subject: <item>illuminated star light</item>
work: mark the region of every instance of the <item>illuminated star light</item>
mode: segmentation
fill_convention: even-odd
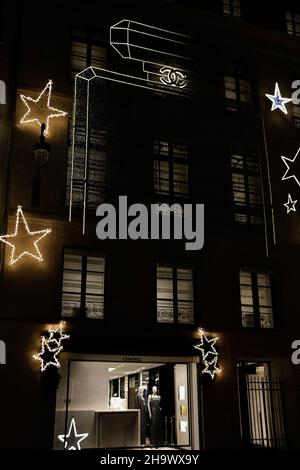
[[[41,362],[41,366],[40,367],[42,372],[44,372],[49,366],[53,366],[57,368],[61,367],[61,365],[58,359],[59,354],[63,348],[62,346],[58,347],[54,349],[49,348],[47,340],[43,335],[41,338],[41,350],[39,354],[37,354],[33,355],[33,358],[40,361]]]
[[[20,97],[23,102],[27,108],[27,111],[21,119],[20,122],[22,124],[24,123],[37,122],[40,128],[44,121],[45,123],[45,133],[48,134],[49,130],[49,119],[53,118],[67,115],[67,112],[58,109],[50,106],[53,82],[50,78],[45,87],[40,94],[37,99],[21,94]],[[31,108],[32,104],[39,107],[39,116],[35,115]]]
[[[216,374],[221,372],[221,369],[220,369],[217,364],[218,359],[217,355],[213,360],[209,362],[205,361],[205,367],[202,372],[203,374],[206,373],[210,375],[213,380]]]
[[[293,201],[290,194],[288,194],[288,199],[287,203],[282,204],[287,208],[287,213],[288,215],[291,211],[296,212],[296,210],[295,206],[298,201],[296,200]]]
[[[63,322],[60,322],[60,323],[57,329],[55,329],[49,328],[47,334],[49,335],[47,338],[44,336],[46,339],[48,347],[50,351],[55,351],[55,349],[57,349],[61,347],[61,343],[62,341],[70,338],[70,335],[67,335],[63,333]],[[54,346],[51,345],[53,344]]]
[[[271,111],[273,111],[277,109],[277,108],[281,110],[283,113],[288,114],[285,104],[292,101],[292,99],[282,97],[280,91],[278,83],[276,81],[275,86],[275,88],[274,95],[268,94],[265,95],[268,99],[272,101],[272,106]]]
[[[208,356],[210,355],[217,356],[218,354],[214,346],[216,346],[215,345],[219,338],[217,337],[210,339],[209,340],[202,329],[200,330],[201,338],[200,336],[200,341],[196,346],[195,344],[194,348],[201,351],[202,355],[203,361],[206,361]],[[209,349],[209,350],[206,349],[210,348]]]
[[[290,164],[295,162],[299,153],[300,149],[300,146],[294,158],[292,159],[290,159],[284,156],[281,156],[281,158],[286,166],[286,171],[282,178],[282,181],[292,178],[294,178],[299,187],[300,185],[300,183],[297,177],[293,174],[288,175],[291,169],[290,168],[291,165]],[[288,162],[289,162],[291,163],[287,163]]]
[[[10,259],[10,265],[12,265],[18,261],[24,256],[27,255],[41,262],[44,260],[39,249],[38,244],[42,238],[49,234],[52,230],[48,228],[43,230],[31,232],[29,228],[26,220],[23,213],[21,206],[18,206],[16,218],[15,230],[13,234],[9,234],[0,236],[0,240],[11,247],[12,247],[12,251]],[[15,243],[10,242],[9,239],[13,239],[24,238],[24,235],[19,235],[21,231],[26,232],[26,239],[32,237],[36,239],[32,243],[34,247],[34,252],[28,251],[27,250],[17,253],[17,239]]]
[[[89,433],[85,433],[79,434],[77,432],[75,418],[73,417],[71,421],[69,429],[68,434],[64,435],[58,435],[58,439],[63,443],[64,443],[64,448],[68,450],[81,450],[80,442],[87,438],[89,435]],[[70,447],[68,442],[71,435],[72,435],[71,439],[72,445],[71,443]],[[77,441],[75,445],[72,441],[74,441],[74,437]]]

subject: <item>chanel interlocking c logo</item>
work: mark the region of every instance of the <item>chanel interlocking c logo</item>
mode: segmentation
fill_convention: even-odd
[[[177,70],[165,66],[160,69],[160,73],[165,74],[167,74],[166,77],[160,77],[160,81],[165,85],[181,88],[183,88],[187,85],[186,76],[184,74]]]

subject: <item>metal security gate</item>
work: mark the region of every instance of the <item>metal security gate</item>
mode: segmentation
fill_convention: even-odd
[[[263,377],[249,374],[240,383],[240,396],[242,433],[245,444],[252,447],[267,448],[286,448],[286,440],[283,409],[282,402],[282,388],[281,383],[278,378]]]

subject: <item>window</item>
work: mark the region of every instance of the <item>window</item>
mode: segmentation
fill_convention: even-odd
[[[101,68],[106,68],[107,50],[104,46],[103,42],[100,37],[94,36],[90,34],[78,33],[73,34],[72,38],[71,49],[71,76],[74,77],[78,73],[90,66],[93,66]]]
[[[160,323],[171,323],[188,324],[194,322],[194,308],[193,285],[193,273],[191,269],[177,268],[160,265],[157,266],[157,321]]]
[[[223,15],[232,19],[236,19],[240,20],[241,19],[241,15],[240,0],[223,0]]]
[[[94,126],[90,128],[89,140],[90,144],[89,147],[87,173],[87,209],[95,209],[98,205],[104,201],[106,184],[107,142],[107,133],[105,128]],[[82,207],[84,199],[85,158],[84,135],[83,136],[82,151],[77,152],[76,157],[73,161],[73,176],[72,203],[73,207]],[[72,165],[72,124],[70,121],[69,126],[68,148],[67,167],[66,200],[67,207],[70,201],[70,192]],[[76,137],[79,139],[79,132]]]
[[[156,193],[162,195],[185,197],[189,195],[189,181],[188,158],[188,150],[187,146],[181,143],[176,143],[165,140],[155,140],[153,149],[154,153],[154,188]]]
[[[252,80],[247,72],[243,67],[239,66],[230,66],[227,71],[227,73],[224,78],[225,94],[225,101],[226,109],[230,111],[235,111],[248,112],[252,109],[253,103],[253,89]]]
[[[102,319],[104,315],[105,258],[101,257],[75,254],[65,250],[64,257],[63,273],[62,314],[63,317],[76,317]]]
[[[231,157],[231,164],[232,180],[233,194],[234,210],[235,222],[243,224],[259,225],[263,223],[262,208],[262,198],[260,173],[258,160],[255,155],[239,155],[233,154]]]
[[[243,327],[262,328],[273,328],[273,309],[272,302],[271,277],[269,273],[265,272],[256,272],[245,270],[240,270],[240,299],[241,303],[242,325]]]
[[[286,21],[287,33],[294,36],[299,37],[300,37],[300,15],[290,12],[286,12]]]

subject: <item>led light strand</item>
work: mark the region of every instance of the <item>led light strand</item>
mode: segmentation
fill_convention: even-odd
[[[285,98],[281,96],[281,94],[278,83],[276,81],[275,86],[274,95],[269,94],[265,94],[265,95],[272,103],[271,111],[273,111],[277,109],[280,109],[284,114],[288,114],[285,104],[290,102],[293,100],[290,98]]]
[[[33,122],[37,122],[40,128],[43,122],[38,116],[29,117],[32,113],[31,108],[29,102],[33,103],[38,104],[42,98],[43,100],[45,95],[48,93],[47,102],[47,106],[46,106],[49,111],[47,114],[45,125],[45,134],[49,134],[49,120],[56,117],[66,116],[67,112],[58,109],[51,106],[50,105],[52,93],[52,87],[53,83],[51,79],[49,79],[45,87],[40,94],[37,99],[21,94],[20,97],[23,102],[27,108],[27,110],[23,117],[21,118],[20,123],[21,124]]]
[[[23,256],[27,255],[39,261],[40,263],[44,261],[41,253],[37,244],[53,230],[49,228],[37,231],[33,231],[31,232],[28,225],[22,210],[22,206],[18,206],[16,215],[16,219],[15,230],[13,234],[9,234],[0,236],[0,241],[10,246],[12,249],[10,260],[8,264],[12,265],[19,261]],[[27,233],[28,238],[37,236],[36,237],[35,241],[32,242],[35,248],[35,252],[25,250],[16,256],[16,247],[17,243],[13,243],[8,240],[11,239],[18,238],[19,230],[20,220]]]
[[[81,450],[81,446],[80,443],[89,436],[89,433],[80,433],[82,434],[77,433],[75,418],[73,417],[71,421],[68,433],[66,435],[64,434],[58,435],[58,439],[63,443],[64,443],[64,448],[67,450]],[[70,445],[69,446],[70,435],[72,441],[74,441],[74,437],[77,441],[75,445],[74,446],[74,442]]]

